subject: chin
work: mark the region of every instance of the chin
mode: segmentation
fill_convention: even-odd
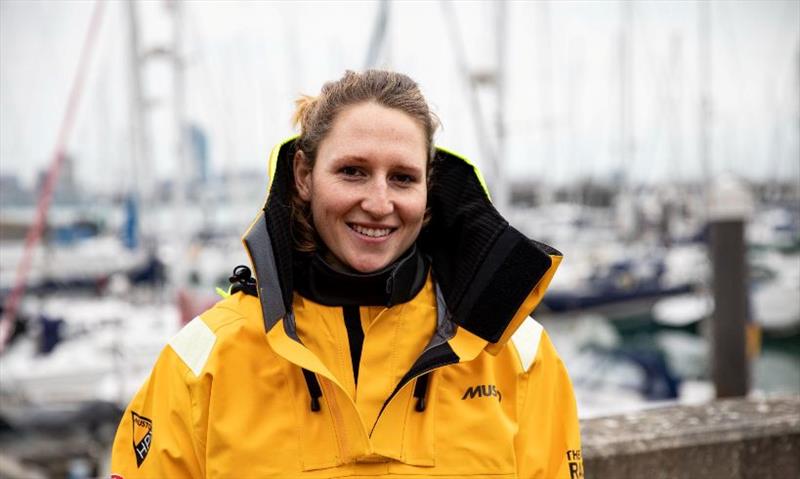
[[[388,259],[365,259],[361,258],[354,261],[349,262],[349,266],[354,270],[360,273],[368,274],[383,269],[392,262]]]

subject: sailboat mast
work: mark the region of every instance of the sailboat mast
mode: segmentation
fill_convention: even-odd
[[[131,184],[127,185],[130,191],[131,200],[138,203],[149,202],[153,196],[149,188],[150,183],[147,179],[151,170],[149,150],[149,132],[146,126],[145,113],[145,101],[142,84],[143,60],[140,49],[140,35],[138,14],[134,0],[127,0],[127,14],[129,29],[128,41],[129,53],[130,105],[130,146]],[[137,238],[130,238],[133,244],[138,243]],[[147,230],[140,227],[139,232],[143,233]],[[145,207],[140,210],[150,210]]]
[[[540,130],[542,135],[542,143],[544,147],[543,169],[557,168],[560,163],[556,157],[555,124],[555,115],[553,77],[552,37],[551,4],[549,0],[544,0],[536,3],[537,8],[537,32],[536,39],[537,69],[539,80],[537,109],[539,113]],[[552,188],[546,188],[543,202],[548,203],[552,201]]]
[[[506,146],[505,97],[506,55],[507,9],[508,4],[503,0],[495,3],[496,68],[495,79],[495,110],[496,148],[493,160],[495,187],[494,206],[502,213],[506,213],[510,205],[510,185],[508,184],[504,164],[507,155]]]
[[[673,165],[671,172],[667,172],[667,177],[671,176],[673,180],[680,182],[683,180],[684,155],[683,148],[683,116],[682,112],[683,98],[683,40],[681,34],[675,33],[671,36],[670,49],[670,67],[671,75],[669,100],[666,105],[667,111],[668,126],[670,130],[669,165]]]
[[[496,149],[491,144],[489,140],[489,129],[486,125],[486,120],[478,93],[479,83],[484,80],[485,75],[481,76],[475,74],[469,67],[463,38],[455,14],[452,3],[446,0],[440,0],[440,5],[443,12],[443,16],[460,76],[466,82],[467,90],[467,101],[475,129],[476,137],[481,154],[490,166],[490,176],[486,177],[493,195],[494,193],[494,167],[495,163],[492,159],[496,153]]]
[[[624,191],[628,186],[628,178],[632,165],[634,144],[633,137],[633,101],[634,97],[633,84],[632,32],[633,18],[633,3],[626,0],[621,0],[621,18],[619,48],[619,83],[620,87],[619,94],[619,115],[620,135],[619,139],[620,149],[620,166]]]
[[[711,161],[713,154],[710,135],[712,119],[712,106],[711,89],[712,81],[711,48],[711,2],[697,2],[698,9],[698,39],[699,43],[698,54],[698,73],[700,94],[699,109],[699,148],[698,155],[702,170],[702,183],[707,186],[711,180]]]
[[[68,98],[67,106],[59,130],[54,151],[44,184],[39,195],[35,220],[27,232],[22,259],[17,266],[14,287],[4,301],[3,313],[0,317],[0,354],[4,350],[7,342],[13,333],[16,321],[16,313],[25,291],[35,249],[43,234],[50,205],[54,195],[61,169],[65,161],[68,142],[74,129],[78,109],[86,83],[86,78],[95,47],[102,20],[105,4],[102,0],[97,0],[94,6],[85,39],[79,57],[78,65]]]
[[[175,199],[174,204],[175,226],[173,230],[177,236],[176,240],[181,247],[180,251],[184,251],[190,241],[186,219],[187,211],[188,180],[191,169],[188,164],[186,143],[187,131],[186,124],[185,77],[183,47],[183,25],[184,5],[183,0],[172,0],[170,4],[173,23],[172,65],[173,69],[173,117],[175,132],[175,157],[178,168],[174,175],[175,182],[174,187]],[[184,257],[177,257],[173,268],[175,272],[174,277],[175,281],[174,286],[181,289],[186,283]]]
[[[795,105],[797,109],[796,114],[796,129],[795,131],[797,135],[796,145],[799,151],[800,149],[800,40],[797,47],[795,71],[796,77],[794,84],[796,88],[797,101]],[[795,179],[795,185],[800,185],[800,168],[798,167]],[[796,162],[794,167],[797,167]]]
[[[365,62],[365,69],[375,68],[379,63],[381,58],[381,54],[384,53],[385,63],[389,64],[388,53],[388,35],[390,7],[388,0],[380,0],[372,33]]]
[[[635,202],[633,198],[630,178],[633,167],[634,140],[633,115],[634,107],[633,46],[633,2],[621,0],[620,5],[619,56],[619,141],[619,165],[614,180],[617,184],[618,192],[615,199],[616,207],[616,219],[621,238],[628,243],[641,231],[637,224],[638,220],[638,215]]]

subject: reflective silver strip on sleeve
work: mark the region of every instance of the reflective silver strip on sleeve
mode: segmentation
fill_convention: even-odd
[[[216,336],[198,315],[188,323],[169,341],[169,345],[187,366],[191,369],[195,376],[199,376],[203,369],[208,359],[216,340]]]
[[[543,329],[542,325],[532,318],[528,317],[522,323],[517,330],[512,336],[512,340],[518,351],[522,364],[523,370],[528,370],[533,363],[536,357]]]

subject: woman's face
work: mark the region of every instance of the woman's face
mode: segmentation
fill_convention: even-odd
[[[420,232],[426,207],[427,191],[426,173],[427,153],[426,139],[422,127],[410,116],[402,111],[367,102],[349,106],[338,114],[329,133],[319,146],[315,165],[312,170],[298,153],[295,158],[294,169],[298,190],[302,199],[310,202],[314,225],[329,252],[327,260],[363,273],[374,272],[392,263],[413,244]]]

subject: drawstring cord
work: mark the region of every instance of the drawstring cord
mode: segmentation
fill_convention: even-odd
[[[251,270],[247,266],[239,265],[234,268],[233,273],[229,278],[231,285],[229,292],[231,294],[241,291],[248,295],[257,296],[257,287],[255,279],[252,276]],[[321,388],[315,374],[302,367],[302,371],[310,397],[310,409],[314,412],[319,412],[321,408],[320,398],[322,394]]]
[[[310,398],[310,410],[317,413],[321,410],[321,406],[319,398],[322,397],[322,393],[321,388],[315,374],[302,367],[302,372],[306,383]],[[415,410],[418,412],[424,412],[426,408],[426,398],[430,372],[428,372],[417,378],[413,394],[416,399]]]
[[[321,388],[315,374],[302,367],[302,371],[311,400],[310,405],[311,411],[316,412],[320,411],[321,407],[319,399],[322,395]]]
[[[418,412],[423,412],[426,407],[426,397],[429,379],[430,371],[417,378],[413,394],[417,401],[416,400],[415,410]]]

